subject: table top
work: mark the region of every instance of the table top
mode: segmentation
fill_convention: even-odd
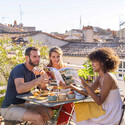
[[[34,103],[42,105],[48,107],[53,107],[66,104],[78,101],[81,101],[77,99],[75,100],[69,100],[60,102],[56,102],[50,103],[48,102],[48,98],[41,100],[35,99],[31,99],[28,97],[33,95],[30,93],[26,93],[28,94],[23,94],[16,96],[18,98],[32,102],[34,102]],[[82,98],[82,100],[83,100],[83,99]]]

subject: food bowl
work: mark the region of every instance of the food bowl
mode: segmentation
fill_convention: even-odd
[[[57,96],[55,95],[50,96],[52,95],[48,95],[48,100],[51,101],[56,101],[57,100]]]
[[[76,95],[76,99],[80,100],[85,98],[85,96],[75,91],[74,92]]]
[[[76,98],[76,94],[74,93],[72,94],[67,94],[68,99],[75,99]]]
[[[64,93],[59,93],[58,96],[58,100],[66,100],[66,94]]]

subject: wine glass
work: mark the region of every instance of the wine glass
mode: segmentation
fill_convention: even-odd
[[[51,91],[53,88],[53,86],[49,84],[46,84],[48,90]]]

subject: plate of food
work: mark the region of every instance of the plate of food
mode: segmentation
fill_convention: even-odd
[[[94,93],[99,94],[100,92],[100,90],[98,89],[94,91],[96,92]]]
[[[47,97],[50,93],[51,95],[51,91],[50,91],[44,90],[46,91],[38,91],[32,92],[32,96],[29,96],[29,99],[39,99],[40,100],[47,99]]]
[[[29,99],[34,99],[43,100],[48,98],[46,97],[39,97],[29,96]]]
[[[43,91],[37,91],[32,93],[34,97],[41,95],[40,96],[40,97],[44,97],[47,96],[53,92],[45,90]]]

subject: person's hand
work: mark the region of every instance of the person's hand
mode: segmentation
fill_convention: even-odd
[[[65,85],[60,79],[59,86],[65,86]]]
[[[41,79],[41,82],[37,85],[40,89],[45,90],[47,89],[46,84],[50,83],[49,82],[49,79],[47,74],[46,73],[44,74],[41,76],[40,75]]]
[[[72,88],[71,87],[71,85],[65,85],[64,89]]]
[[[66,86],[66,82],[65,84],[61,81],[60,80],[59,87],[63,88],[61,89],[66,89],[71,88],[71,84],[67,85]]]
[[[60,80],[59,87],[63,89],[66,89],[66,83],[65,83]]]
[[[37,75],[41,75],[45,74],[45,71],[42,69],[34,67],[33,72],[37,77]]]
[[[42,75],[36,79],[37,81],[36,80],[37,84],[37,85],[44,84],[48,84],[49,82],[49,78],[47,74],[46,73]]]
[[[77,86],[75,85],[77,84],[73,83],[69,85],[68,84],[69,88],[73,89],[73,88]]]
[[[84,79],[80,77],[81,82],[84,87],[86,88],[88,85]]]
[[[42,84],[47,84],[51,81],[48,80],[50,79],[48,75],[46,74],[48,73],[45,73],[42,75],[43,79],[41,83]]]

